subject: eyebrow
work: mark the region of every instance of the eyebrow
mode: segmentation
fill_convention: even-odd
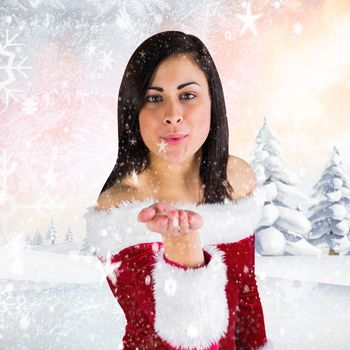
[[[181,84],[177,87],[177,90],[179,90],[187,86],[187,85],[194,84],[195,84],[199,86],[201,85],[196,82],[192,81],[193,82],[189,82]],[[165,90],[161,87],[151,86],[146,89],[149,90],[147,89],[152,89],[162,92]]]

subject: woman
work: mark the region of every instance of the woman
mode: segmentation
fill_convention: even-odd
[[[216,67],[206,47],[197,37],[176,31],[167,31],[152,36],[137,48],[127,65],[120,87],[118,105],[118,127],[119,145],[117,161],[99,196],[96,207],[89,207],[86,214],[88,238],[98,257],[107,268],[107,281],[124,312],[127,323],[122,341],[124,349],[255,349],[267,346],[264,318],[254,273],[254,229],[259,222],[264,201],[262,188],[256,188],[254,174],[248,163],[238,157],[228,156],[228,126],[222,86]]]

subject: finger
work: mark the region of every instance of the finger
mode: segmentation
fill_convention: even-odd
[[[182,233],[180,232],[179,231],[180,227],[179,226],[179,220],[178,211],[176,210],[174,210],[169,213],[168,214],[168,233],[176,236],[180,234]]]
[[[189,226],[190,231],[191,230],[197,230],[201,227],[203,226],[203,220],[201,216],[195,212],[190,210],[187,210]]]
[[[145,222],[150,220],[155,216],[156,212],[155,208],[151,207],[149,207],[142,209],[139,213],[137,217],[138,220],[142,222]]]
[[[152,205],[155,209],[156,210],[156,214],[165,214],[170,212],[171,211],[176,210],[176,208],[170,204],[165,202],[158,202]]]
[[[144,222],[148,221],[154,217],[156,215],[161,215],[165,214],[170,210],[174,208],[170,205],[166,203],[157,202],[141,210],[141,211],[137,217],[139,221]]]
[[[189,227],[188,216],[185,210],[179,210],[179,224],[182,232],[187,233],[189,232]]]
[[[162,234],[164,234],[167,232],[168,224],[168,220],[167,216],[163,215],[156,215],[153,219],[147,222],[147,227],[150,231],[155,232]]]

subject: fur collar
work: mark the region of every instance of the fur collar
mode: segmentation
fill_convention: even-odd
[[[142,243],[157,242],[162,242],[162,238],[160,234],[147,230],[146,224],[137,221],[137,214],[144,208],[154,203],[154,199],[145,199],[147,200],[124,201],[117,207],[101,211],[97,211],[95,205],[87,208],[84,214],[86,221],[87,239],[91,246],[95,248],[96,256],[110,256],[116,254],[126,247]],[[177,208],[194,210],[203,217],[204,223],[199,231],[201,239],[203,245],[237,242],[253,234],[262,216],[262,209],[265,199],[265,190],[261,187],[255,187],[253,191],[247,196],[237,201],[231,201],[227,198],[224,203],[207,204],[179,203],[171,202]]]

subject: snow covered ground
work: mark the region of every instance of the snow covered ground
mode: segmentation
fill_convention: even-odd
[[[119,349],[126,321],[118,304],[112,295],[105,280],[100,262],[92,257],[23,250],[15,252],[8,249],[0,248],[0,349],[12,350],[39,349],[99,349]],[[349,349],[350,335],[348,328],[350,321],[350,258],[345,256],[297,256],[263,257],[256,256],[256,275],[265,316],[267,334],[278,350]]]

